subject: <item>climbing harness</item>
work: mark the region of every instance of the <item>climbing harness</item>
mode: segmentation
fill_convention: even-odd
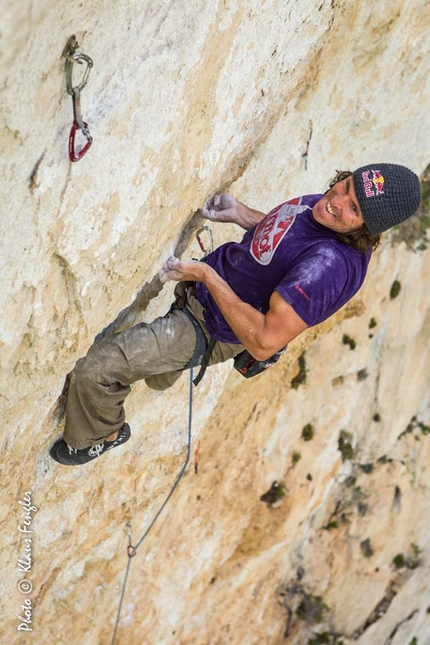
[[[122,588],[120,598],[111,645],[115,645],[116,636],[119,624],[122,606],[129,573],[132,558],[136,556],[137,550],[145,539],[155,524],[176,489],[186,470],[190,459],[191,449],[192,427],[193,390],[193,368],[190,369],[189,392],[189,406],[188,425],[187,448],[185,461],[170,491],[159,509],[148,527],[134,546],[132,542],[131,528],[128,523],[129,530],[127,552],[128,559]]]
[[[187,308],[187,294],[189,290],[195,293],[195,282],[189,281],[180,281],[184,291],[175,290],[176,299],[169,310],[169,314],[176,309],[179,309],[188,317],[194,328],[196,339],[195,349],[192,357],[188,364],[183,368],[184,371],[194,367],[200,366],[200,370],[193,382],[196,387],[199,384],[203,377],[210,360],[216,341],[210,338],[208,341],[205,333],[200,323],[191,310]],[[213,251],[213,238],[211,228],[205,225],[200,228],[196,234],[196,238],[203,253],[204,254],[200,261],[204,262],[206,257]],[[204,231],[208,232],[210,240],[210,245],[209,249],[206,248],[201,236]]]
[[[79,161],[86,153],[90,147],[93,140],[90,134],[88,124],[83,120],[81,108],[81,94],[87,83],[90,71],[93,66],[93,60],[87,55],[77,51],[78,45],[76,38],[73,34],[68,40],[62,54],[66,59],[65,68],[67,93],[72,96],[73,108],[73,123],[70,132],[68,146],[69,158],[71,162]],[[75,86],[73,82],[73,70],[76,63],[80,65],[85,65],[83,76],[81,82]],[[86,144],[81,148],[75,148],[75,138],[78,128],[86,140]]]
[[[205,258],[214,250],[214,243],[212,231],[210,227],[204,224],[196,233],[196,238],[203,254],[201,261],[205,261]],[[207,368],[215,346],[216,341],[212,338],[207,342],[203,332],[200,327],[200,335],[203,334],[206,348],[200,363],[200,370],[193,382],[196,387],[199,384],[203,377]],[[208,249],[206,247],[202,238],[202,233],[207,231],[210,244]],[[184,312],[188,314],[189,312],[184,308]],[[197,332],[197,339],[199,339],[199,335]],[[199,323],[196,324],[201,327]]]

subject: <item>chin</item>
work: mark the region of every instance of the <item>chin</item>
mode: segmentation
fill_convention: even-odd
[[[325,226],[327,226],[328,222],[327,224],[326,209],[324,203],[324,198],[323,198],[313,206],[312,213],[314,217],[315,220],[319,223]]]

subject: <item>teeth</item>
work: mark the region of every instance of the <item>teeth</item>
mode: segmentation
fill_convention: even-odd
[[[331,215],[335,216],[335,214],[329,201],[327,203],[327,209]]]

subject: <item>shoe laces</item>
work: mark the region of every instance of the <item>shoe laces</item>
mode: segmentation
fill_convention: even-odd
[[[101,443],[91,447],[88,452],[88,455],[91,456],[97,456],[97,457],[101,455],[103,451],[104,447],[104,443]]]

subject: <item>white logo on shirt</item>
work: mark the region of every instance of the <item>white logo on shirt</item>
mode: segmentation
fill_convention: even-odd
[[[278,206],[274,209],[260,222],[255,231],[251,245],[251,254],[254,259],[262,265],[268,265],[271,261],[277,248],[284,237],[293,224],[298,214],[308,209],[308,206],[301,206],[301,198],[296,198]]]

